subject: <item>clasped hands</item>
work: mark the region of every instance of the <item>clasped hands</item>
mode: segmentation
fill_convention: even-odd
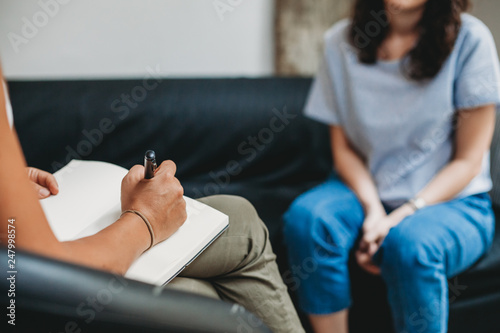
[[[379,249],[391,228],[396,226],[406,217],[414,213],[413,209],[409,205],[405,204],[390,213],[391,214],[387,214],[382,206],[371,209],[367,209],[366,216],[362,228],[363,236],[360,242],[359,247],[355,254],[358,264],[366,271],[375,275],[380,275],[380,268],[372,262],[373,256]]]

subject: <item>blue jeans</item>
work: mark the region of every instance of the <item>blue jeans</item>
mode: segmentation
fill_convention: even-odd
[[[483,193],[426,207],[405,219],[390,231],[373,260],[381,267],[381,275],[387,286],[389,303],[391,308],[397,333],[431,332],[442,333],[447,332],[448,308],[448,279],[467,269],[486,253],[492,243],[495,223],[489,194]],[[357,245],[364,219],[364,210],[354,193],[337,178],[331,177],[327,182],[303,194],[296,199],[285,214],[285,237],[295,282],[298,287],[299,304],[304,311],[310,314],[330,314],[350,307],[351,303],[349,275],[347,264],[350,251]]]

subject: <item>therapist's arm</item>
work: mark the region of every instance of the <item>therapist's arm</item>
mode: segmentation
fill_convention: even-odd
[[[150,236],[144,221],[134,214],[126,214],[112,225],[93,236],[70,242],[59,242],[52,232],[38,200],[38,196],[27,176],[25,160],[17,137],[10,127],[6,114],[4,92],[2,85],[0,87],[0,243],[8,245],[8,219],[15,219],[15,244],[17,249],[22,249],[62,260],[124,274],[131,264],[150,244]],[[122,208],[139,210],[150,219],[159,242],[174,233],[186,219],[185,203],[182,197],[183,191],[181,185],[175,177],[175,165],[171,162],[165,162],[160,167],[154,181],[143,181],[143,166],[135,166],[125,178],[122,187]]]

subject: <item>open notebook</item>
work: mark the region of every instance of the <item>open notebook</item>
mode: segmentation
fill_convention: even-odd
[[[55,236],[61,241],[73,240],[94,234],[108,226],[118,219],[121,213],[120,194],[121,181],[128,171],[121,167],[103,162],[74,160],[55,174],[60,190],[59,194],[40,201]],[[185,197],[188,217],[183,226],[169,238],[143,254],[134,262],[125,275],[128,278],[156,285],[166,284],[178,274],[218,237],[228,226],[228,216],[210,207],[195,200]]]

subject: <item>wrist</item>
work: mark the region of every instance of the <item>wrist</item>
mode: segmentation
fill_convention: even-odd
[[[405,217],[408,216],[413,215],[416,211],[413,206],[408,203],[406,203],[404,204],[398,208],[399,213]]]
[[[373,215],[371,214],[380,215],[386,215],[386,213],[385,209],[381,203],[382,202],[376,202],[374,203],[368,203],[364,205],[365,214],[368,215]]]
[[[400,222],[406,218],[414,213],[414,210],[406,203],[393,210],[388,216],[388,217],[387,221],[390,228],[397,226]]]
[[[413,212],[415,212],[421,209],[426,207],[427,205],[426,201],[421,197],[417,196],[408,201],[406,204],[410,206],[413,210]]]
[[[133,239],[138,243],[139,254],[141,254],[149,249],[151,245],[151,236],[147,226],[139,215],[131,212],[125,212],[121,215],[119,220],[128,225],[129,232],[133,235]]]

